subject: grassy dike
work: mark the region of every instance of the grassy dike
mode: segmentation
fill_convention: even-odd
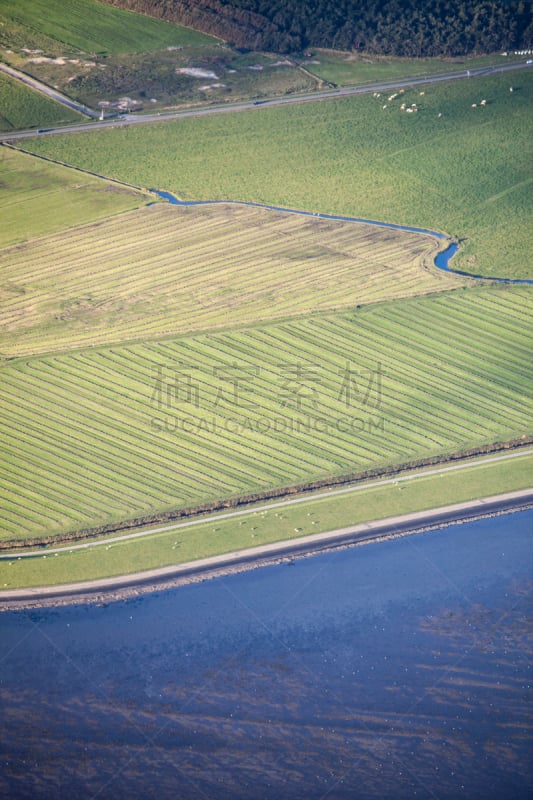
[[[426,470],[386,481],[337,491],[333,497],[322,491],[313,497],[259,505],[231,517],[216,515],[191,523],[179,523],[164,530],[147,530],[145,536],[114,543],[108,539],[100,545],[83,549],[68,549],[60,553],[46,552],[32,558],[20,558],[15,555],[10,559],[0,561],[0,601],[2,590],[59,584],[109,577],[162,567],[278,541],[329,531],[367,521],[429,509],[529,487],[533,468],[533,451],[528,451],[498,459],[484,458],[437,473]]]

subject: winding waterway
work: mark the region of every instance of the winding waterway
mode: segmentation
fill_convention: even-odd
[[[333,800],[474,799],[528,798],[533,788],[529,669],[533,509],[375,544],[332,552],[106,605],[84,605],[0,614],[1,797],[17,798],[169,798],[183,800]]]
[[[450,239],[445,234],[427,229],[355,217],[318,213],[245,201],[225,201],[221,200],[191,201],[181,200],[171,193],[152,189],[153,193],[175,205],[184,206],[212,205],[225,204],[240,205],[271,210],[291,214],[295,214],[322,219],[361,223],[398,230],[421,233],[443,240]],[[447,248],[437,254],[434,262],[436,267],[442,270],[462,276],[486,281],[517,285],[533,285],[533,280],[527,279],[512,279],[484,276],[466,272],[453,270],[450,266],[450,261],[459,249],[459,245],[452,241]]]

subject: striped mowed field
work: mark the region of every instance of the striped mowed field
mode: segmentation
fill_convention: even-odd
[[[430,235],[229,204],[183,207],[157,204],[0,250],[1,292],[0,354],[6,357],[129,340],[246,324],[293,315],[348,307],[461,286],[466,280],[433,268],[434,256],[444,244]]]
[[[2,537],[9,540],[65,532],[247,493],[390,464],[525,435],[531,431],[531,332],[527,324],[531,311],[531,291],[524,287],[478,287],[374,304],[333,313],[325,312],[247,327],[16,358],[3,363],[1,435],[4,467],[0,479]]]

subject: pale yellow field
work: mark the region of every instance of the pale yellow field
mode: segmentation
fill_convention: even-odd
[[[461,286],[466,282],[454,275],[439,272],[431,264],[441,244],[430,236],[356,223],[328,220],[229,204],[183,208],[159,203],[142,209],[0,250],[0,312],[0,355],[8,357],[243,324],[269,319],[366,304]]]

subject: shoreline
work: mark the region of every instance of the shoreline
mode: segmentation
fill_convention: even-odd
[[[389,540],[408,535],[441,529],[448,526],[527,509],[533,507],[533,489],[526,489],[375,521],[294,539],[286,540],[166,567],[130,574],[77,583],[0,591],[0,611],[8,611],[90,603],[107,603],[130,599],[146,594],[276,564],[291,563],[296,559],[343,548]]]

